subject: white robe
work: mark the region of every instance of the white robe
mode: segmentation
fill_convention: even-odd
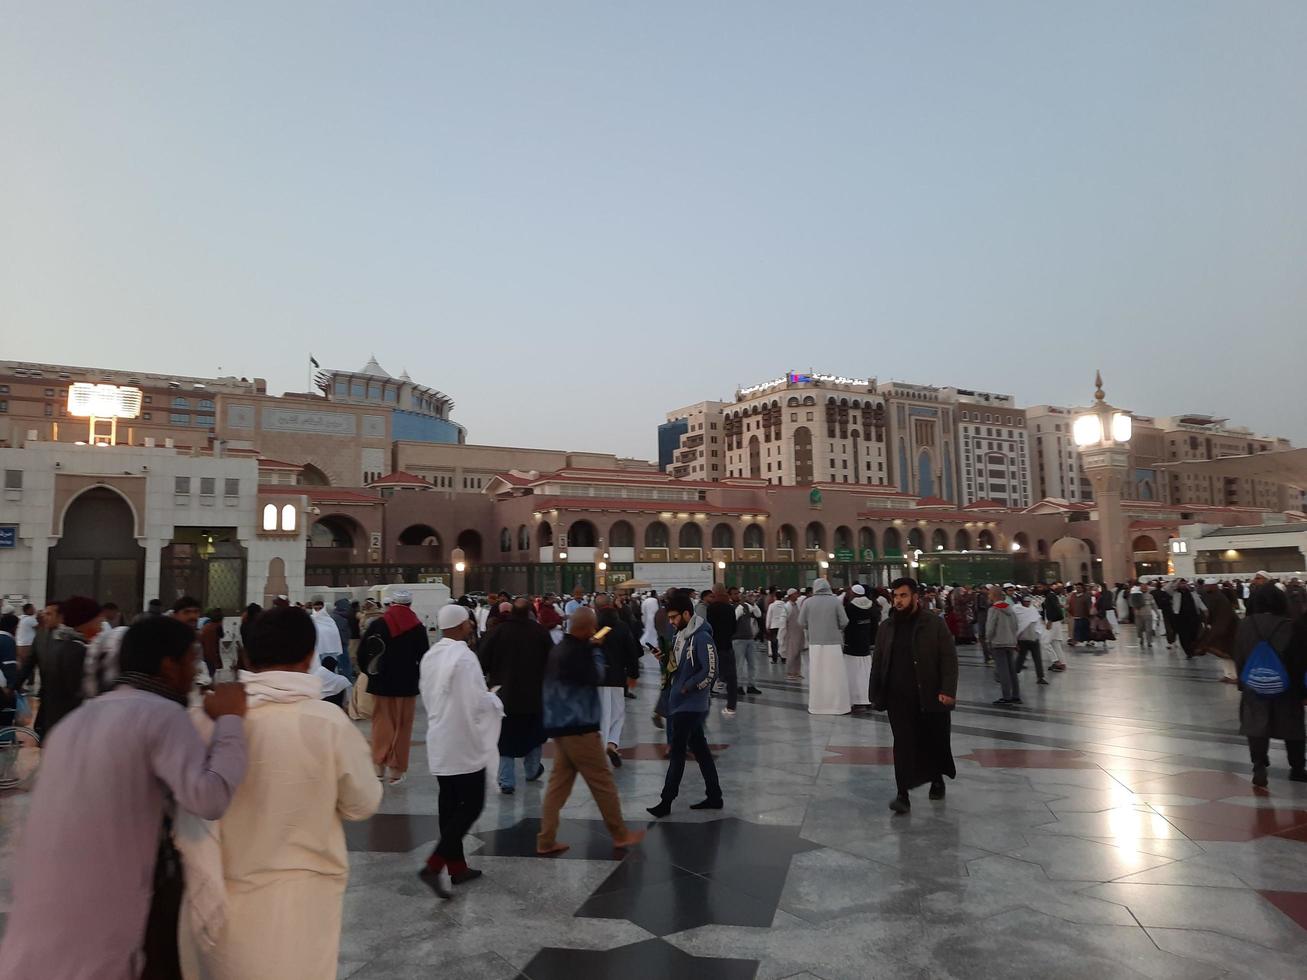
[[[643,624],[641,639],[641,645],[657,650],[660,646],[656,627],[656,619],[660,606],[656,597],[648,596],[643,601],[641,607],[641,613]]]
[[[428,721],[427,740],[428,762],[432,775],[460,775],[485,769],[498,759],[497,745],[504,711],[500,698],[487,690],[479,661],[464,641],[442,638],[424,655],[420,669],[420,690]]]
[[[845,658],[841,646],[837,644],[809,645],[809,710],[810,714],[839,715],[850,713],[852,705],[850,697],[849,679],[844,663]],[[871,659],[867,658],[848,658],[853,659]]]

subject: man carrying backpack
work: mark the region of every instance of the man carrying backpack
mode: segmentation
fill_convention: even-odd
[[[1240,733],[1247,738],[1253,768],[1252,785],[1265,788],[1268,781],[1270,738],[1283,739],[1290,767],[1289,780],[1307,783],[1307,733],[1304,726],[1304,671],[1307,667],[1307,632],[1288,618],[1286,594],[1270,583],[1258,587],[1250,598],[1250,613],[1239,625],[1233,650],[1240,688]]]

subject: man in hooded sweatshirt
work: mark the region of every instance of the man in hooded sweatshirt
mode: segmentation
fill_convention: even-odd
[[[360,669],[369,671],[368,692],[373,696],[372,741],[373,759],[379,778],[388,772],[388,784],[397,785],[405,779],[408,765],[416,700],[420,690],[419,679],[420,665],[428,647],[427,631],[411,608],[412,596],[408,590],[396,590],[384,614],[370,623],[360,647]],[[371,663],[377,657],[381,658],[379,665]]]
[[[695,615],[693,601],[684,593],[677,593],[668,599],[667,614],[670,622],[677,630],[673,651],[674,669],[669,679],[668,698],[670,741],[669,764],[660,803],[647,809],[656,819],[668,816],[678,793],[688,751],[693,751],[705,783],[706,799],[690,807],[697,810],[717,810],[723,807],[722,792],[716,768],[705,735],[704,726],[709,710],[710,691],[717,668],[717,651],[712,632],[703,619]]]
[[[986,634],[995,662],[996,670],[1002,693],[1000,698],[993,702],[997,705],[1021,704],[1019,682],[1015,666],[1021,624],[1011,604],[1002,590],[991,585],[989,592],[991,603],[986,625]]]
[[[453,603],[440,608],[436,622],[443,635],[422,658],[420,684],[424,707],[428,715],[427,750],[430,772],[438,778],[440,839],[418,876],[442,899],[453,897],[446,881],[458,886],[481,876],[482,872],[467,865],[462,842],[485,806],[486,761],[495,755],[505,709],[495,692],[488,691],[479,661],[466,641],[474,630],[468,608]]]
[[[844,608],[848,621],[844,631],[844,665],[848,681],[851,705],[854,712],[861,712],[870,708],[871,653],[875,631],[879,623],[880,613],[878,605],[866,596],[864,587],[860,584],[854,584],[844,597]]]
[[[833,594],[828,579],[819,578],[814,581],[812,596],[799,608],[798,623],[807,633],[810,675],[809,694],[809,712],[813,714],[836,715],[848,714],[851,710],[849,680],[843,662],[843,632],[849,621],[843,602]]]

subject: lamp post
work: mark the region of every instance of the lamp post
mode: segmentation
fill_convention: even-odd
[[[1100,372],[1096,374],[1095,402],[1088,411],[1077,416],[1073,423],[1073,438],[1081,453],[1081,462],[1093,485],[1098,515],[1102,556],[1101,573],[1104,583],[1127,582],[1133,577],[1127,548],[1125,519],[1122,507],[1122,496],[1129,473],[1129,444],[1132,434],[1132,418],[1128,413],[1117,409],[1106,402]]]

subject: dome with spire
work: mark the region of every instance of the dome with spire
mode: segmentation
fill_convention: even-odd
[[[406,369],[404,369],[401,374],[399,380],[412,383],[412,379]]]
[[[359,372],[361,374],[376,377],[388,379],[392,377],[379,365],[373,353],[365,365]]]

